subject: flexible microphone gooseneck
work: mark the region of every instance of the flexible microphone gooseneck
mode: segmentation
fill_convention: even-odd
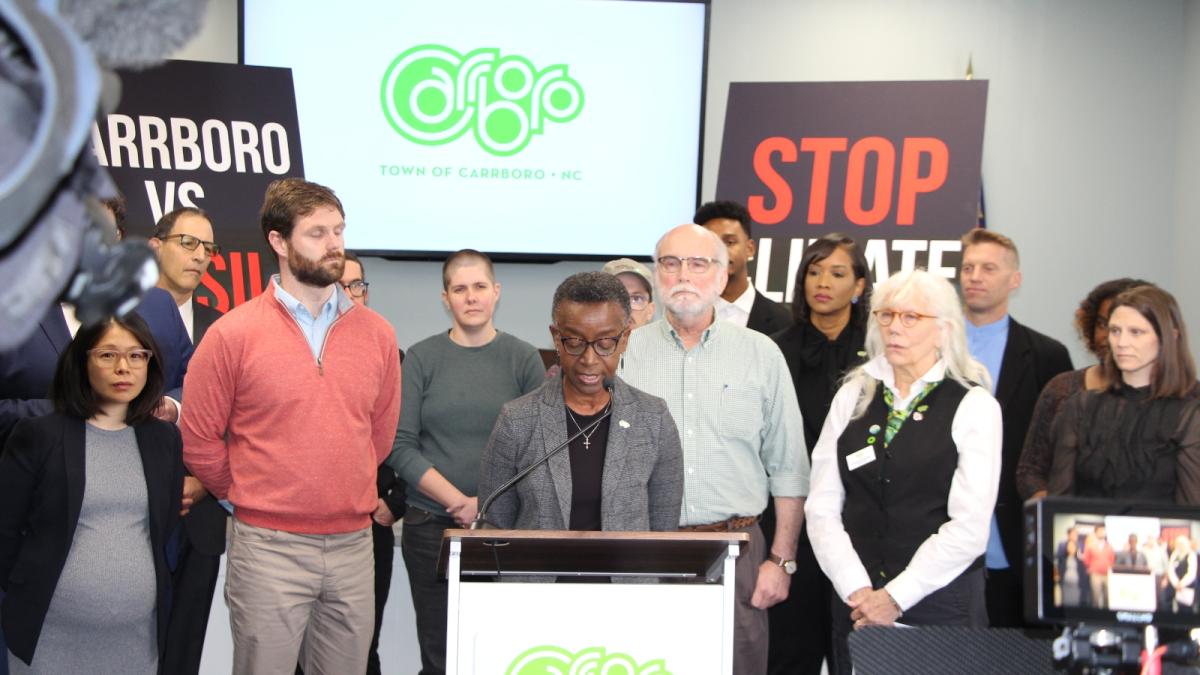
[[[472,530],[485,529],[491,524],[486,521],[486,514],[495,499],[504,493],[535,469],[540,466],[581,436],[591,431],[612,415],[612,406],[610,405],[605,413],[570,437],[562,443],[546,453],[536,461],[523,469],[499,486],[486,499],[468,529]],[[603,383],[605,389],[609,392],[611,401],[613,382],[611,378],[605,378]]]

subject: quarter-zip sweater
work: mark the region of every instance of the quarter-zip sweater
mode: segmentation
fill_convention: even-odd
[[[307,534],[335,534],[367,528],[376,504],[376,468],[389,455],[398,420],[400,404],[400,367],[395,332],[381,316],[344,298],[316,359],[296,321],[276,295],[274,282],[264,293],[229,312],[211,327],[192,358],[184,385],[185,404],[181,421],[185,464],[213,495],[233,502],[236,518],[254,526]]]

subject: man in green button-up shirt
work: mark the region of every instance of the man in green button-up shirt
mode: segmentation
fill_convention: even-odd
[[[738,560],[734,671],[742,675],[767,672],[767,608],[786,598],[809,485],[809,467],[800,412],[786,363],[776,344],[766,336],[728,322],[715,320],[714,304],[727,281],[728,252],[719,238],[704,228],[688,224],[672,229],[656,246],[655,293],[666,309],[664,318],[632,332],[619,375],[631,385],[665,399],[680,431],[685,461],[685,488],[680,524],[683,529],[748,531],[752,541]],[[748,519],[761,513],[773,496],[778,522],[776,536],[768,556],[759,524]]]

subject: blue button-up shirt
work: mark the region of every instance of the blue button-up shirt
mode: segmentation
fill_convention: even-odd
[[[329,298],[321,306],[316,316],[313,316],[306,306],[300,301],[283,289],[280,284],[280,278],[277,274],[272,277],[275,288],[275,295],[284,305],[296,321],[309,345],[315,360],[319,361],[322,348],[327,334],[330,327],[339,314],[339,288],[335,287]]]

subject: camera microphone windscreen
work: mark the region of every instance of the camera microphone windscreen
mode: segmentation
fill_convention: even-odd
[[[209,0],[142,0],[136,3],[125,0],[60,0],[59,13],[94,52],[99,63],[105,68],[141,69],[161,63],[185,46],[199,32]]]

